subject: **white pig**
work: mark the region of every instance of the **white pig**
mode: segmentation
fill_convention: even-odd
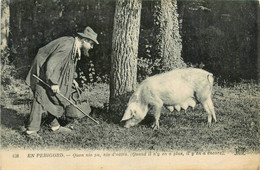
[[[160,112],[163,105],[168,106],[174,106],[178,111],[182,107],[185,111],[188,106],[195,107],[196,103],[194,98],[202,104],[208,115],[208,123],[210,127],[213,118],[216,123],[216,118],[213,104],[211,99],[211,95],[213,86],[213,74],[201,69],[193,68],[187,68],[185,69],[176,69],[169,72],[159,74],[148,78],[144,80],[133,94],[128,102],[128,106],[125,112],[121,121],[126,121],[124,127],[128,128],[137,124],[143,120],[146,115],[148,111],[148,106],[152,106],[154,113],[155,121],[152,127],[155,129],[159,129],[159,124]]]

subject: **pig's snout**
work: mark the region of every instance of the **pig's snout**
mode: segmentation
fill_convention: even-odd
[[[126,128],[130,128],[130,125],[128,124],[126,124],[122,127]]]
[[[136,124],[134,120],[132,119],[128,119],[130,120],[126,120],[124,125],[122,126],[125,128],[129,128],[135,125]]]
[[[120,123],[119,123],[121,127],[128,128],[130,128],[131,127],[129,123],[126,123],[130,120],[123,120],[125,121],[120,121]]]

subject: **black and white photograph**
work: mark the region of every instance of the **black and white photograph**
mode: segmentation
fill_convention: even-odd
[[[258,170],[260,166],[259,134],[260,106],[260,42],[259,31],[260,4],[258,0],[1,0],[1,125],[1,162],[0,169],[7,170],[19,169],[30,170],[37,169],[42,170],[73,169],[77,170],[94,169],[114,170],[181,169],[193,170],[224,169]]]

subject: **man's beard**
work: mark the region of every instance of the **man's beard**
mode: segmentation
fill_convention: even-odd
[[[90,48],[88,48],[83,45],[83,48],[82,49],[85,56],[89,57],[89,51],[88,53],[89,49]]]
[[[83,48],[83,52],[85,56],[89,57],[89,51],[88,53],[89,49]]]

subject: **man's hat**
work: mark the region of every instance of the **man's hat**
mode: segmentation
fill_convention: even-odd
[[[96,44],[100,44],[99,43],[97,40],[97,33],[95,33],[89,26],[85,28],[84,32],[78,32],[79,35],[85,38],[87,38],[94,41]]]

